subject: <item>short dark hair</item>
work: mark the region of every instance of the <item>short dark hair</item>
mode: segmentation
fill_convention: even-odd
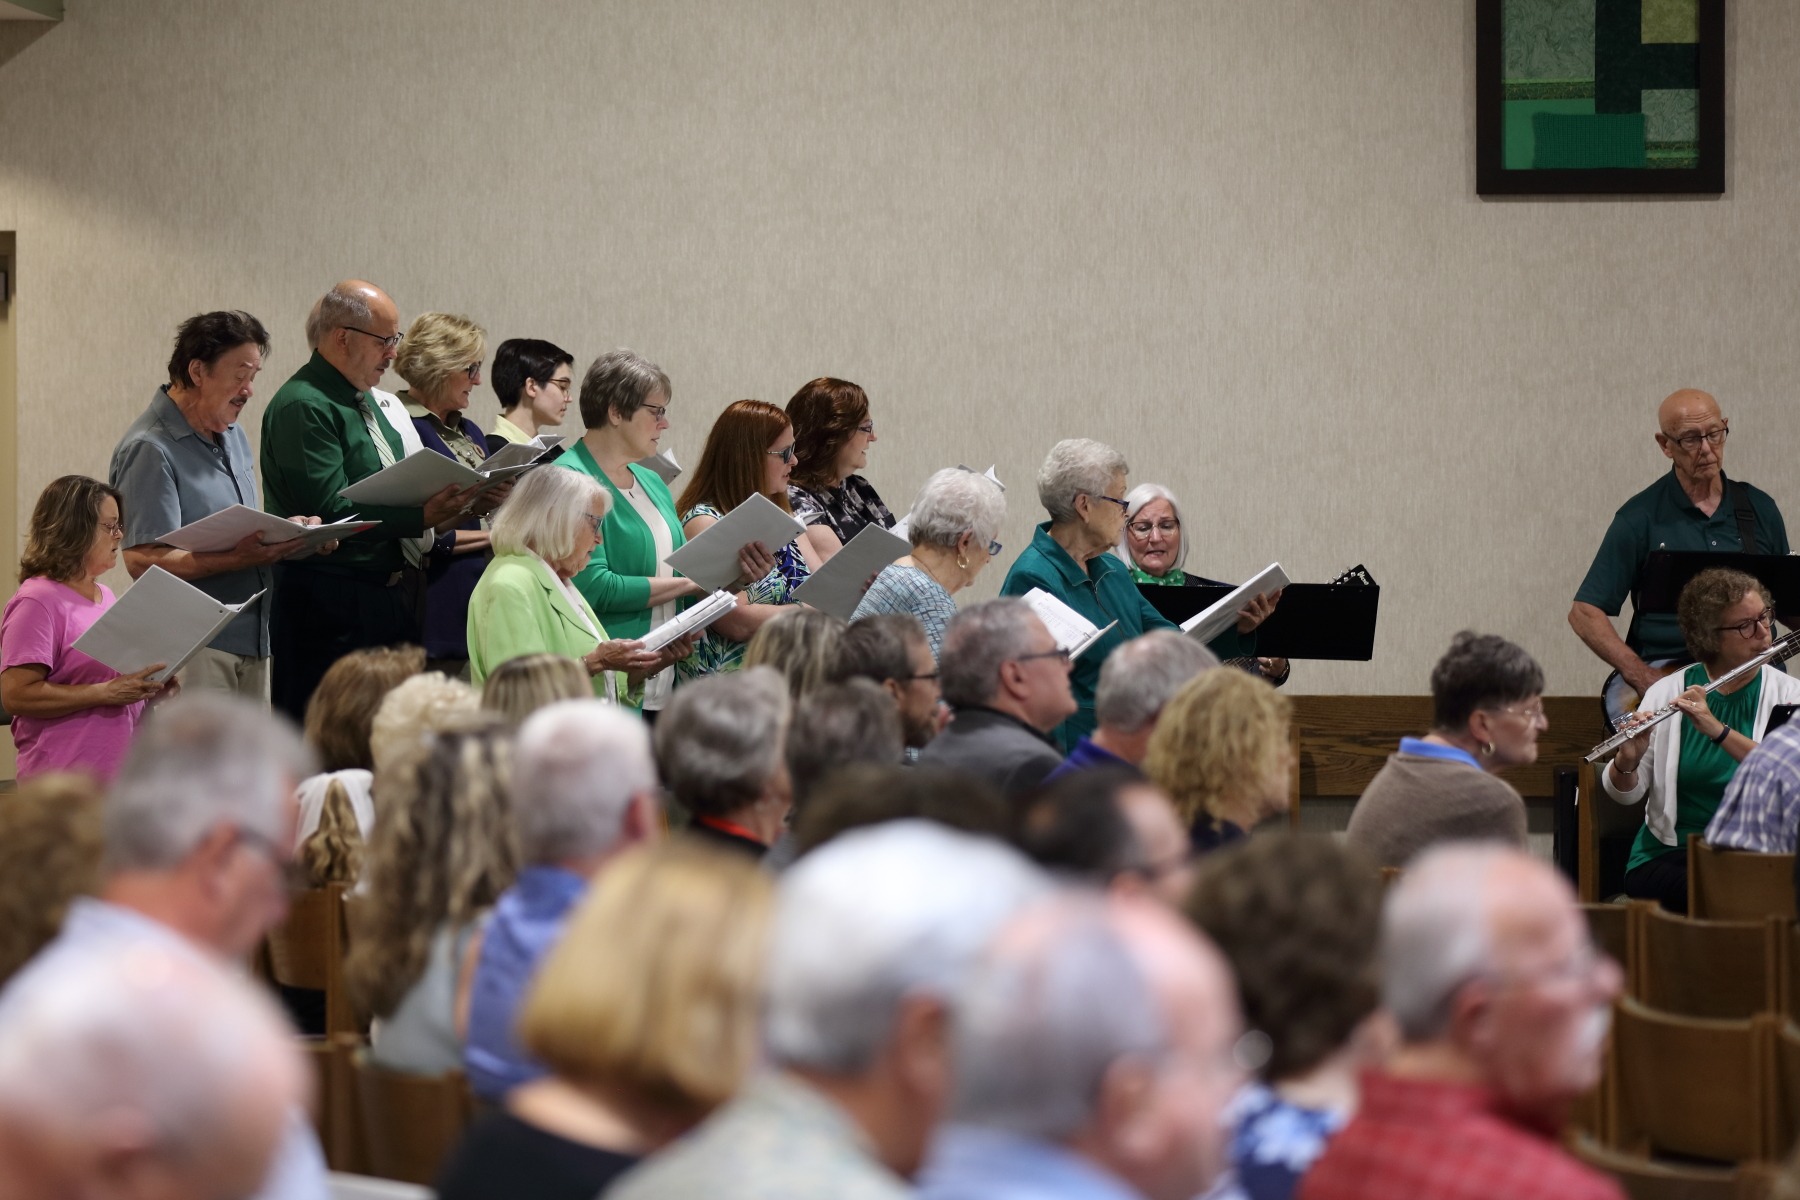
[[[1479,635],[1466,629],[1455,634],[1450,647],[1433,668],[1430,681],[1434,710],[1434,728],[1452,732],[1464,728],[1472,714],[1478,710],[1516,703],[1541,695],[1546,684],[1542,668],[1523,648],[1497,635]]]
[[[852,763],[898,765],[904,750],[904,738],[896,701],[883,687],[863,678],[820,686],[799,701],[793,732],[786,741],[786,756],[795,807],[802,811],[816,785],[834,771]]]
[[[269,352],[271,344],[267,331],[259,320],[247,312],[231,310],[209,312],[188,318],[177,329],[176,340],[168,367],[170,386],[191,387],[190,367],[196,361],[210,369],[226,353],[241,345],[254,344],[264,356]]]
[[[1039,865],[1103,887],[1119,874],[1145,869],[1144,855],[1134,832],[1117,799],[1123,788],[1147,785],[1141,772],[1116,766],[1073,771],[1029,794],[1020,805],[1013,839],[1018,848]]]
[[[879,683],[889,680],[904,680],[912,674],[910,647],[914,642],[928,642],[923,627],[913,615],[901,613],[885,613],[852,622],[838,641],[836,660],[831,675],[833,683],[860,677]]]
[[[1752,592],[1759,593],[1765,607],[1774,604],[1769,591],[1756,577],[1744,572],[1726,568],[1710,568],[1697,573],[1683,588],[1678,598],[1677,620],[1688,649],[1698,660],[1709,660],[1719,653],[1721,645],[1720,623],[1724,611]]]
[[[1374,863],[1326,836],[1283,833],[1263,834],[1202,858],[1184,911],[1229,960],[1236,977],[1247,1025],[1269,1036],[1272,1054],[1263,1073],[1266,1080],[1275,1083],[1308,1071],[1341,1047],[1381,1000],[1377,958],[1382,892]]]
[[[541,387],[547,386],[559,366],[573,364],[573,355],[553,343],[540,339],[507,339],[497,347],[489,374],[490,384],[498,397],[503,411],[515,408],[522,402],[523,389],[528,380],[535,382]]]
[[[1007,803],[998,790],[984,780],[955,770],[925,767],[875,766],[853,765],[828,775],[814,790],[796,819],[794,835],[797,851],[801,856],[850,830],[908,818],[928,819],[962,832],[1004,838],[1009,826]]]

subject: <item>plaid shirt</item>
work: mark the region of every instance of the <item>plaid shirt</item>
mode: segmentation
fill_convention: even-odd
[[[1796,826],[1800,819],[1800,723],[1791,722],[1768,734],[1756,748],[1742,760],[1704,834],[1707,844],[1726,849],[1767,853],[1792,853],[1796,848]]]
[[[1301,1181],[1299,1200],[1610,1200],[1625,1200],[1616,1182],[1575,1161],[1542,1134],[1498,1113],[1495,1096],[1485,1089],[1466,1085],[1394,1078],[1377,1072],[1364,1075],[1359,1109]]]

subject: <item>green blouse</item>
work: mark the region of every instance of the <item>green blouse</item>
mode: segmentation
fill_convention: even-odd
[[[1676,717],[1681,723],[1676,785],[1676,845],[1670,848],[1652,835],[1647,824],[1640,827],[1633,844],[1626,870],[1632,870],[1656,858],[1677,853],[1685,855],[1688,835],[1704,833],[1740,763],[1721,745],[1714,745],[1690,719]],[[1751,737],[1759,704],[1762,676],[1759,671],[1750,684],[1728,695],[1718,691],[1708,694],[1707,703],[1714,716],[1729,728]],[[1709,682],[1704,665],[1694,664],[1685,669],[1684,688]]]

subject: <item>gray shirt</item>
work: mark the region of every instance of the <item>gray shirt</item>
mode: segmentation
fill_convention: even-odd
[[[169,396],[166,386],[158,389],[144,413],[131,425],[114,450],[109,473],[111,485],[123,495],[124,547],[153,544],[174,530],[236,504],[260,508],[252,454],[245,432],[235,423],[215,440],[195,431]],[[266,657],[270,654],[268,625],[269,597],[265,596],[236,616],[209,645],[214,649],[248,657]],[[238,603],[272,586],[273,571],[267,566],[217,574],[193,581],[193,585],[224,603]]]

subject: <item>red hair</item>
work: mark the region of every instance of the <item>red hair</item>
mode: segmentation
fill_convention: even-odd
[[[764,493],[765,454],[790,423],[780,408],[763,401],[748,399],[732,403],[721,413],[711,429],[700,458],[678,502],[678,512],[685,514],[700,504],[710,505],[722,513],[728,513],[755,493],[762,493],[785,511],[792,511],[784,488],[779,494]]]

